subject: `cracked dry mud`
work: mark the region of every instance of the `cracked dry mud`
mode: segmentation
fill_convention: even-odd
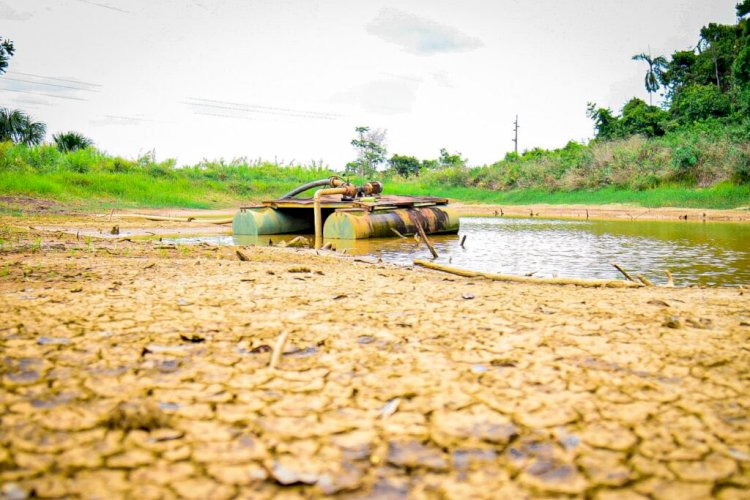
[[[250,261],[239,262],[233,248],[159,248],[151,242],[85,241],[70,236],[6,231],[0,257],[0,338],[2,342],[0,456],[1,497],[260,498],[336,495],[347,498],[511,498],[565,496],[597,498],[748,498],[750,489],[750,296],[737,289],[654,289],[620,290],[501,283],[365,263],[306,250],[243,248]],[[290,336],[277,370],[267,368],[275,340],[285,330]]]

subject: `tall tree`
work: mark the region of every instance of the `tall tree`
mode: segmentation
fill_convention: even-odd
[[[30,117],[20,110],[12,110],[5,108],[0,108],[0,141],[10,141],[27,145],[33,145],[41,143],[44,139],[46,132],[46,124],[32,121]]]
[[[10,40],[1,36],[0,37],[0,75],[5,73],[10,59],[14,54],[15,50],[13,42]]]
[[[362,177],[374,175],[377,171],[377,167],[385,162],[387,151],[385,145],[385,140],[387,131],[379,129],[372,130],[368,127],[361,126],[354,128],[358,136],[350,142],[357,152],[357,159],[353,162],[348,163],[345,170],[350,173],[354,173]]]
[[[641,53],[633,56],[631,60],[645,61],[648,65],[648,69],[645,76],[645,87],[649,95],[649,104],[652,104],[652,93],[657,92],[660,87],[660,83],[662,80],[662,76],[668,64],[667,60],[662,55],[652,59],[650,54]]]

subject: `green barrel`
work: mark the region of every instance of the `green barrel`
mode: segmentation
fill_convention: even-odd
[[[456,233],[459,229],[459,216],[455,210],[446,206],[432,206],[419,208],[369,212],[362,210],[346,210],[336,211],[326,219],[323,230],[325,239],[360,239],[390,237],[395,236],[394,229],[403,235],[413,234],[417,232],[416,221],[424,227],[427,234],[448,233]]]
[[[249,235],[254,236],[268,234],[279,234],[303,232],[308,232],[312,230],[312,225],[309,221],[289,215],[290,214],[268,207],[261,207],[257,208],[242,208],[235,216],[232,223],[233,234],[238,235]]]

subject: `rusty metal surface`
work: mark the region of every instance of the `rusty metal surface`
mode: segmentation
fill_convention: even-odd
[[[459,219],[456,212],[449,207],[433,207],[405,208],[390,211],[370,212],[336,211],[327,218],[324,227],[324,237],[334,239],[362,239],[394,236],[393,229],[404,235],[414,234],[417,230],[417,224],[424,228],[427,234],[448,233],[458,232],[459,226]]]
[[[373,209],[384,206],[408,207],[418,205],[444,205],[448,203],[448,199],[439,197],[419,196],[407,196],[393,195],[379,196],[376,200],[371,202],[353,201],[341,201],[341,195],[325,195],[321,197],[321,206],[324,208],[338,208],[365,207]],[[262,201],[262,205],[281,208],[312,208],[313,204],[313,198],[298,198],[294,199],[282,199]]]

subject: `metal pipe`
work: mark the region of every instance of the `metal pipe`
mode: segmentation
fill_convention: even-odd
[[[336,176],[332,176],[332,177],[309,182],[298,187],[280,197],[279,199],[288,199],[293,197],[314,187],[323,186],[340,187],[344,182],[340,178]]]
[[[342,187],[325,189],[321,189],[316,191],[313,198],[314,202],[314,218],[315,240],[315,249],[319,249],[322,245],[323,237],[323,226],[320,202],[321,196],[331,194],[341,194],[349,196],[356,196],[357,188],[351,184],[347,184]]]

